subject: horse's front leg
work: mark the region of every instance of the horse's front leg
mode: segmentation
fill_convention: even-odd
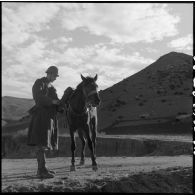
[[[72,155],[71,164],[70,171],[75,171],[76,170],[75,165],[75,153],[76,145],[75,140],[74,131],[71,127],[70,129],[70,133],[71,141],[71,149]]]
[[[95,172],[98,168],[97,167],[96,159],[94,153],[94,151],[91,138],[90,137],[89,127],[87,124],[84,129],[84,131],[85,131],[88,144],[91,154],[92,166],[92,168]]]
[[[92,142],[94,151],[94,155],[96,159],[96,133],[97,129],[96,120],[95,118],[92,118],[90,125],[91,124],[90,126],[92,135]]]

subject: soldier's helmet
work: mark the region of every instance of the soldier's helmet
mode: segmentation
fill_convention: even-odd
[[[46,71],[46,73],[52,73],[56,75],[56,76],[60,76],[58,74],[58,68],[55,66],[50,66]]]

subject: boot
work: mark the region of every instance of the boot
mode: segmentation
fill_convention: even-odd
[[[54,178],[55,176],[55,175],[43,169],[41,170],[42,169],[38,169],[37,172],[37,177],[41,179],[45,179]]]
[[[49,178],[53,178],[54,176],[54,174],[46,168],[45,163],[46,165],[45,156],[45,151],[40,149],[37,151],[37,160],[38,164],[37,177],[44,179]]]
[[[44,169],[46,169],[44,170],[50,172],[48,173],[56,174],[56,172],[52,170],[48,169],[48,167],[46,165]]]

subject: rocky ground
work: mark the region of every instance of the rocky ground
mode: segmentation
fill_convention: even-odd
[[[98,157],[97,160],[99,168],[96,172],[92,171],[90,158],[87,158],[84,166],[77,166],[77,170],[74,172],[70,172],[70,157],[47,158],[47,166],[56,171],[56,178],[48,179],[43,180],[36,178],[36,159],[2,159],[2,192],[42,192],[44,191],[49,192],[53,191],[54,192],[153,192],[155,193],[160,192],[165,193],[169,192],[176,193],[192,193],[192,155],[181,155],[179,156],[158,156],[136,157]],[[76,158],[77,165],[79,162],[79,158]]]

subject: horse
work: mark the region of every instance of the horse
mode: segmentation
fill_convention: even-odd
[[[86,139],[87,139],[89,149],[90,149],[92,165],[92,170],[96,171],[98,169],[96,161],[96,143],[97,121],[97,112],[96,108],[100,103],[100,98],[98,92],[98,86],[96,83],[98,76],[92,77],[85,77],[81,74],[82,81],[71,94],[67,103],[67,119],[70,133],[71,141],[71,147],[72,157],[71,162],[70,171],[76,171],[75,164],[75,151],[76,147],[75,140],[75,132],[77,131],[82,143],[80,165],[84,165],[85,161],[85,154],[84,154]],[[64,99],[66,99],[64,94],[61,99],[61,103],[64,103]],[[91,131],[91,136],[89,135]]]

